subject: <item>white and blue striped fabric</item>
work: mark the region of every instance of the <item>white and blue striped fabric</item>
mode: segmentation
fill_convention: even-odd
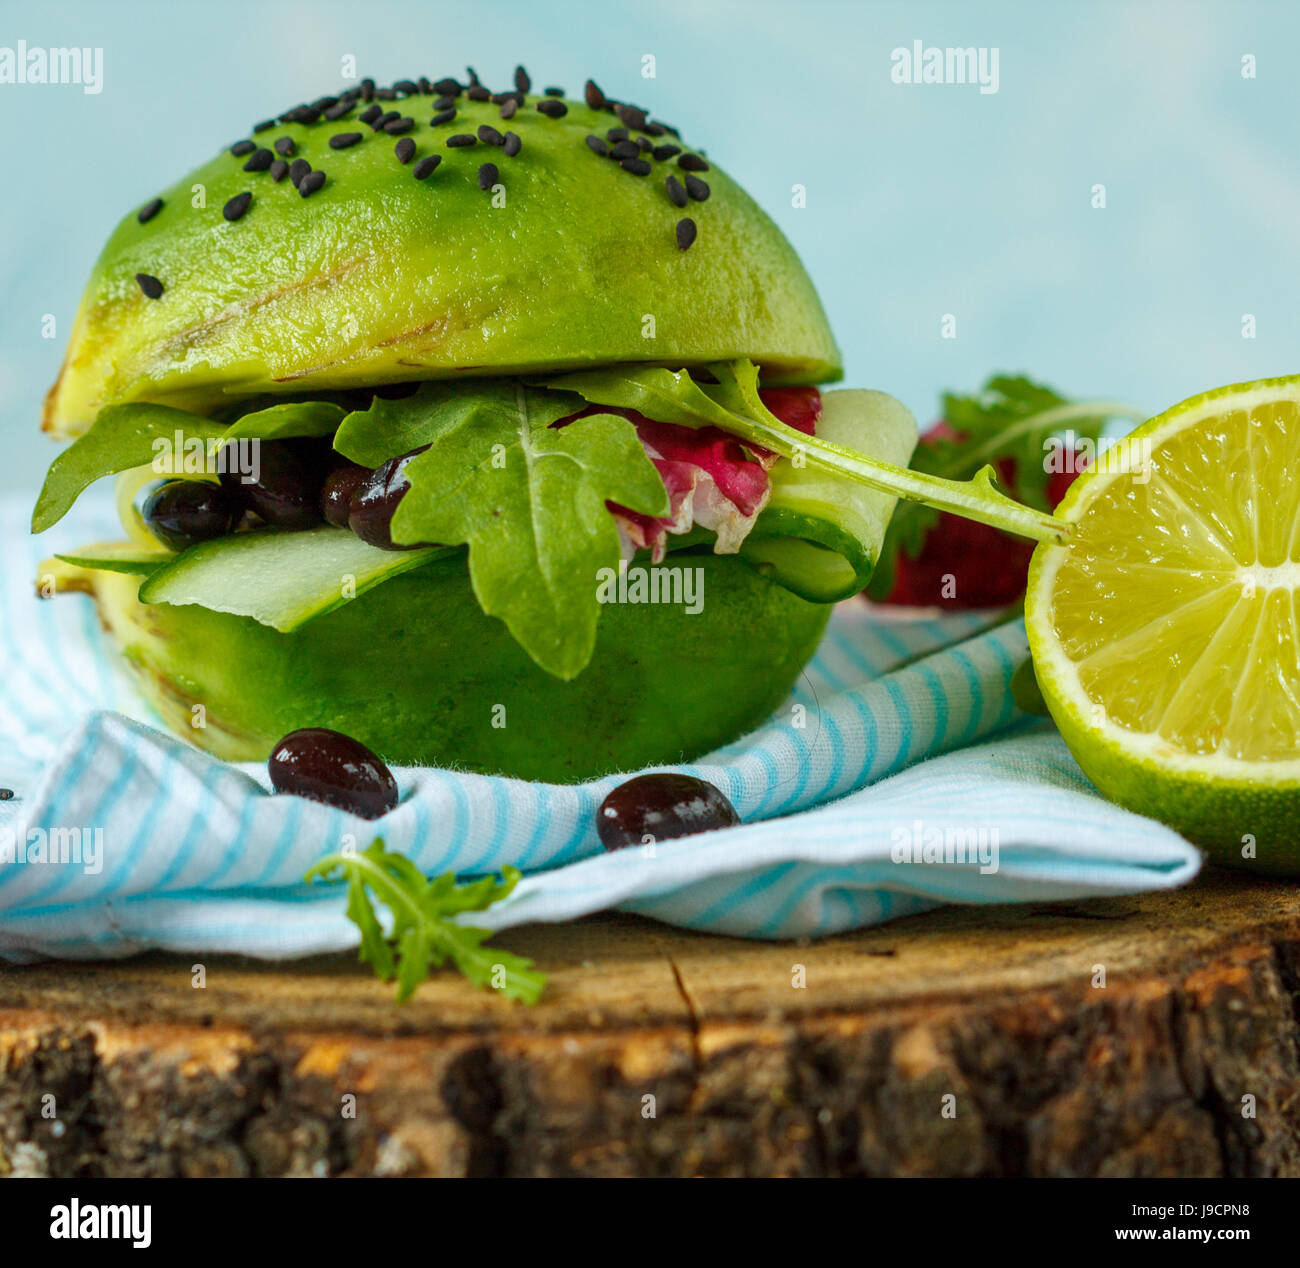
[[[27,533],[27,505],[0,500],[4,566],[0,618],[0,783],[17,794],[0,805],[0,955],[9,960],[118,957],[151,948],[282,958],[355,946],[357,932],[344,916],[341,887],[300,881],[314,860],[350,841],[363,848],[377,832],[427,872],[484,873],[512,863],[527,874],[510,898],[472,921],[490,927],[569,919],[613,906],[685,927],[755,938],[818,937],[947,904],[1058,900],[1172,887],[1196,875],[1199,853],[1169,829],[1108,804],[1091,788],[1050,726],[1016,711],[1009,682],[1027,647],[1019,622],[979,633],[981,617],[886,620],[861,603],[842,605],[793,699],[764,728],[684,769],[717,784],[735,804],[744,826],[641,849],[603,853],[594,828],[596,807],[619,778],[555,786],[427,768],[398,769],[401,804],[377,824],[295,797],[270,795],[264,767],[219,762],[160,729],[101,635],[91,601],[79,595],[39,602],[32,587],[39,560],[53,551],[119,535],[105,500],[92,497],[39,542]],[[80,860],[40,861],[40,842],[77,853]]]

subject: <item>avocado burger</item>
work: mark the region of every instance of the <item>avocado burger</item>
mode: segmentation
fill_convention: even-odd
[[[123,539],[62,550],[45,569],[54,589],[92,594],[104,628],[166,724],[227,760],[264,760],[283,734],[307,726],[343,731],[393,763],[421,763],[559,781],[695,758],[758,725],[782,703],[817,646],[833,603],[861,591],[872,571],[896,495],[917,496],[904,469],[916,436],[908,410],[879,392],[818,390],[841,375],[840,357],[813,286],[787,240],[743,190],[671,125],[587,82],[582,101],[534,88],[521,67],[503,92],[469,77],[360,83],[270,118],[122,220],[95,265],[43,423],[54,438],[73,441],[53,462],[33,514],[33,531],[51,529],[95,481],[115,475]]]

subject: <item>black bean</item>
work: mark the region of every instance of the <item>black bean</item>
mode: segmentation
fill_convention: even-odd
[[[634,777],[612,790],[602,802],[597,815],[597,833],[606,850],[651,844],[694,834],[739,825],[740,818],[727,798],[714,785],[692,776],[663,772]]]
[[[620,167],[632,174],[639,176],[648,176],[652,170],[652,165],[641,158],[627,158],[620,161]]]
[[[476,144],[476,137],[471,134],[455,134],[447,139],[446,146],[453,148],[459,148],[472,146]]]
[[[675,176],[670,174],[666,177],[665,184],[669,198],[678,207],[685,207],[690,199],[686,190],[680,181]]]
[[[176,481],[166,482],[148,497],[142,511],[144,521],[151,533],[172,550],[181,551],[200,542],[227,535],[231,532],[238,517],[238,508],[221,484],[203,481]]]
[[[237,142],[229,147],[229,152],[236,157],[241,157],[252,152],[257,148],[253,141],[245,139]]]
[[[328,144],[330,148],[336,150],[348,148],[362,141],[364,135],[358,131],[332,135],[329,139]]]
[[[137,214],[137,220],[142,224],[147,222],[153,218],[164,205],[162,198],[154,198],[140,209]]]
[[[522,65],[516,67],[513,79],[516,89],[521,94],[525,94],[529,92],[531,88],[531,80],[528,74]]]
[[[478,126],[477,133],[478,139],[486,144],[501,146],[504,142],[504,138],[501,132],[490,125],[484,125]]]
[[[414,177],[418,180],[424,180],[434,171],[441,161],[441,155],[432,155],[421,160],[413,170]]]
[[[597,136],[591,135],[586,137],[586,144],[593,152],[600,156],[604,157],[609,155],[610,151],[609,147],[604,140]]]
[[[455,119],[457,111],[454,109],[448,109],[434,115],[430,121],[430,126],[438,126],[450,122]]]
[[[365,819],[377,819],[396,807],[398,800],[397,785],[389,768],[374,752],[360,742],[339,732],[323,728],[303,728],[285,735],[276,745],[268,761],[268,772],[275,793],[295,795],[336,807]]]
[[[273,147],[276,153],[283,157],[292,157],[295,153],[296,149],[296,145],[292,137],[286,136],[282,136],[275,141]]]
[[[386,123],[383,130],[390,135],[398,135],[406,133],[412,130],[414,126],[414,119],[410,117],[400,117]]]
[[[694,220],[688,217],[678,221],[675,230],[676,241],[680,250],[684,251],[688,249],[696,239],[698,230]]]
[[[505,134],[503,145],[504,154],[508,157],[514,157],[520,153],[522,146],[520,137],[511,130]]]
[[[610,151],[614,158],[620,160],[630,158],[635,158],[639,156],[639,150],[635,142],[629,139],[617,142]]]
[[[479,101],[486,101],[490,100],[491,94],[489,90],[481,85],[476,84],[470,87],[466,90],[466,96],[468,100]]]
[[[428,449],[428,445],[391,459],[375,470],[359,484],[351,499],[348,523],[352,531],[368,544],[387,550],[411,550],[419,546],[394,543],[391,533],[391,524],[398,505],[410,486],[403,469],[414,457]]]
[[[160,299],[164,291],[163,284],[155,276],[143,273],[138,273],[134,276],[141,290],[147,298],[154,300]]]
[[[652,152],[654,159],[659,162],[665,161],[681,153],[680,147],[670,144],[666,144],[654,147]]]
[[[239,451],[231,448],[240,442],[228,442],[219,453],[221,486],[238,505],[256,514],[268,524],[289,529],[305,529],[320,524],[319,494],[324,475],[315,448],[293,440],[260,440],[252,443],[253,472],[241,470]],[[255,477],[245,484],[245,476]]]
[[[480,189],[489,190],[499,182],[499,170],[494,163],[483,163],[478,170],[477,179]]]
[[[710,170],[708,162],[698,154],[684,153],[677,160],[678,166],[684,170],[698,172],[704,172]]]
[[[268,170],[275,157],[271,149],[259,148],[251,155],[243,166],[243,170],[249,172],[259,172]]]
[[[304,177],[310,173],[312,169],[310,163],[306,160],[302,158],[297,158],[289,165],[289,176],[292,183],[297,186]]]
[[[350,502],[361,482],[373,473],[370,468],[344,460],[342,464],[330,471],[323,484],[320,497],[320,510],[326,522],[336,527],[347,528],[348,524]]]
[[[567,114],[567,106],[563,101],[551,98],[538,101],[537,106],[538,111],[551,118],[561,118]]]
[[[283,159],[278,159],[273,162],[268,170],[272,180],[278,183],[285,177],[289,170],[289,165]]]
[[[326,174],[320,170],[314,170],[302,178],[298,185],[299,194],[305,198],[319,190],[324,184],[326,180]]]
[[[433,88],[438,94],[456,97],[460,95],[463,90],[462,85],[455,78],[444,78],[434,83]]]
[[[416,143],[409,137],[403,137],[396,143],[394,152],[399,161],[404,164],[409,162],[416,152]]]

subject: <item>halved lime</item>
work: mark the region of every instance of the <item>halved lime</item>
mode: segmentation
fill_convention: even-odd
[[[1073,485],[1057,513],[1075,526],[1065,545],[1040,544],[1031,563],[1026,608],[1030,644],[1043,697],[1078,763],[1100,790],[1116,802],[1169,824],[1221,861],[1273,872],[1300,872],[1300,375],[1230,386],[1189,399],[1143,425]]]

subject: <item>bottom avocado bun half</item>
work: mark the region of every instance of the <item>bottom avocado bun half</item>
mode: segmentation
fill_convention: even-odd
[[[200,747],[226,760],[264,760],[280,737],[300,727],[328,727],[362,741],[390,763],[435,765],[555,782],[578,781],[605,773],[696,758],[764,722],[785,699],[822,635],[831,607],[803,600],[734,556],[675,555],[671,566],[697,569],[702,603],[695,614],[679,603],[608,604],[602,614],[594,655],[582,674],[566,682],[538,668],[500,622],[484,614],[471,588],[463,556],[441,560],[400,576],[287,634],[251,619],[196,606],[144,605],[137,598],[140,578],[104,570],[81,573],[78,583],[91,586],[103,622],[145,694],[167,723]]]

